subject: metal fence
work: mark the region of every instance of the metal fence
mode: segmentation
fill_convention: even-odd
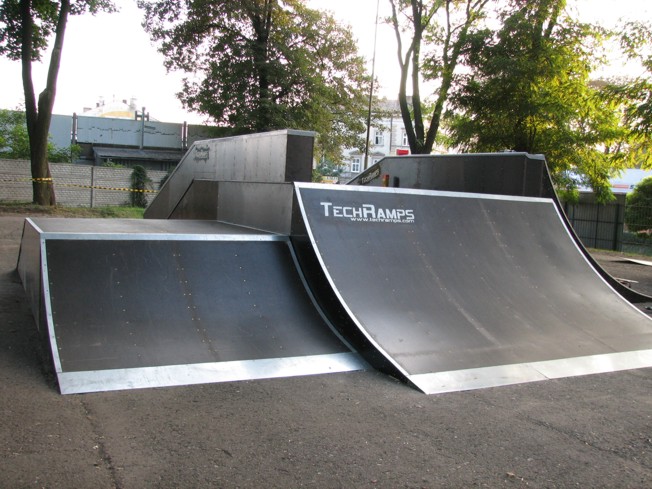
[[[629,205],[625,207],[625,221],[624,225],[621,251],[647,255],[652,255],[652,207],[641,205]]]
[[[652,256],[652,206],[627,206],[624,195],[620,195],[615,202],[607,204],[599,204],[593,201],[592,196],[584,196],[578,203],[570,204],[564,204],[564,209],[573,228],[586,247],[647,255]]]

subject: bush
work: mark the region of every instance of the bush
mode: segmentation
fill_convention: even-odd
[[[634,232],[640,232],[645,230],[652,229],[652,177],[647,177],[639,182],[631,193],[627,195],[625,214],[625,223],[629,231]]]
[[[147,175],[147,173],[144,167],[140,165],[135,165],[131,175],[131,204],[135,207],[145,208],[148,204],[145,190],[147,190],[147,186],[151,183],[151,179]]]

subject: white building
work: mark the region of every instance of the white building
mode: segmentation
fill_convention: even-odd
[[[409,154],[409,147],[404,124],[400,114],[400,109],[396,100],[390,101],[383,100],[380,108],[388,114],[371,127],[369,134],[369,145],[367,162],[365,166],[365,153],[357,148],[347,148],[343,150],[345,167],[340,177],[340,181],[347,181],[379,161],[385,156],[405,154]],[[361,137],[366,138],[366,131]]]

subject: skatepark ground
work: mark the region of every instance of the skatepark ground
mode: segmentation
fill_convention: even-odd
[[[429,396],[376,371],[370,371],[278,379],[60,396],[46,354],[39,348],[34,321],[15,270],[24,216],[0,215],[0,448],[0,488],[154,488],[309,487],[342,488],[525,487],[544,488],[589,487],[640,488],[652,486],[652,368]],[[596,252],[595,257],[615,277],[636,281],[631,286],[652,295],[652,268],[624,261],[620,255]]]

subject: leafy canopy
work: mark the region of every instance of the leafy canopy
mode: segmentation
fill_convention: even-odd
[[[29,143],[31,172],[33,181],[33,202],[42,205],[54,205],[56,201],[48,161],[48,145],[49,129],[55,98],[57,81],[68,17],[88,12],[93,14],[101,10],[111,12],[116,9],[110,0],[62,0],[58,2],[51,0],[4,0],[0,6],[0,55],[21,62],[27,132]],[[51,41],[51,48],[46,85],[37,98],[32,77],[32,62],[41,60],[45,49],[49,46]]]
[[[182,91],[177,95],[185,107],[207,115],[219,125],[230,127],[233,134],[239,134],[287,128],[314,130],[319,134],[318,144],[324,154],[336,161],[341,159],[341,147],[361,147],[360,135],[364,130],[364,118],[370,81],[350,30],[338,25],[330,15],[306,7],[301,0],[243,0],[236,2],[225,0],[142,0],[138,3],[145,13],[144,27],[166,58],[166,69],[187,72]]]
[[[30,61],[40,61],[52,37],[56,32],[57,26],[61,21],[62,10],[68,15],[80,15],[86,13],[95,14],[101,11],[114,12],[115,8],[111,0],[65,0],[60,2],[49,0],[4,0],[0,6],[0,54],[12,60],[21,61],[23,50],[27,50]],[[29,34],[28,42],[25,46],[24,34]],[[26,27],[32,31],[26,32]],[[28,19],[28,26],[24,23]]]
[[[467,42],[467,37],[479,20],[483,18],[485,9],[491,0],[389,0],[392,8],[392,16],[388,20],[393,26],[397,42],[397,53],[401,76],[398,97],[402,117],[411,151],[415,154],[427,154],[431,152],[437,139],[444,108],[455,80],[455,72],[459,62],[463,47]],[[421,98],[421,78],[436,85],[433,101],[428,96]],[[422,60],[422,49],[427,51]]]
[[[630,133],[623,124],[619,104],[605,95],[599,84],[593,83],[590,78],[592,71],[604,61],[600,56],[602,44],[607,33],[599,27],[577,22],[565,13],[565,0],[539,0],[531,1],[511,0],[500,15],[501,26],[497,31],[484,30],[471,37],[464,57],[471,71],[464,77],[462,86],[451,99],[454,112],[450,112],[448,120],[453,144],[466,151],[497,151],[510,150],[545,154],[558,187],[572,189],[580,182],[592,186],[600,200],[608,200],[611,196],[608,180],[613,173],[632,164],[631,154],[627,152]]]

